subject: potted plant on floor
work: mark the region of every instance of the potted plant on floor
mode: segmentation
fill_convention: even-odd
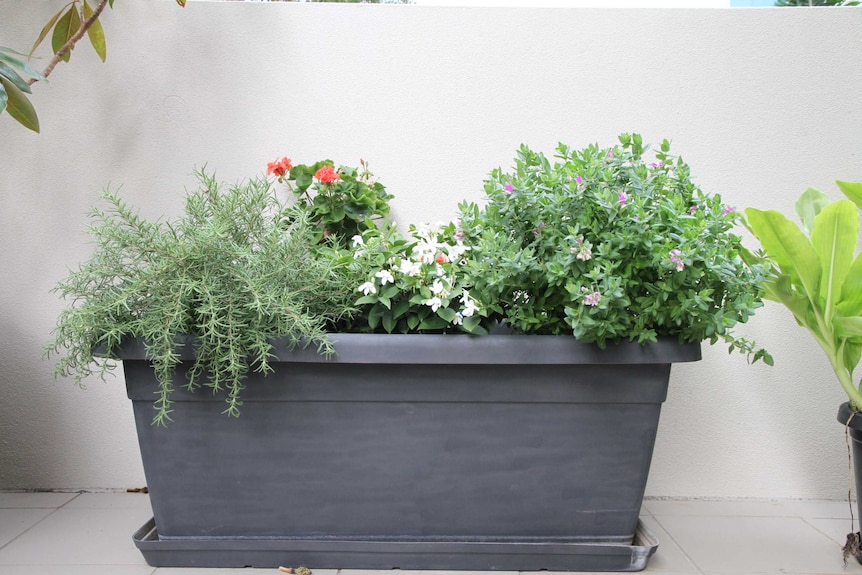
[[[496,169],[486,182],[487,206],[463,204],[459,223],[414,227],[404,236],[390,224],[374,225],[372,220],[386,211],[383,189],[367,170],[335,169],[331,163],[295,168],[286,158],[269,169],[295,192],[300,204],[289,208],[273,201],[267,182],[255,179],[221,194],[212,178],[188,198],[186,217],[175,223],[145,223],[113,198],[113,213],[97,212],[95,255],[59,287],[75,303],[60,319],[54,351],[70,350],[60,361],[60,371],[80,376],[108,368],[94,363],[93,349],[123,362],[155,518],[136,541],[152,565],[271,566],[281,564],[363,568],[626,570],[642,568],[656,545],[637,540],[638,518],[671,363],[700,359],[700,341],[722,339],[758,360],[769,356],[728,331],[757,309],[765,265],[745,263],[740,238],[731,231],[738,215],[691,183],[687,165],[662,146],[651,163],[639,136],[625,134],[614,148],[559,149],[558,163],[523,147],[511,175]],[[336,209],[346,201],[359,201],[369,209]]]
[[[862,205],[862,183],[836,181],[837,185],[847,199],[832,201],[821,191],[811,188],[805,191],[796,203],[795,210],[801,221],[801,228],[778,211],[747,208],[747,226],[759,240],[762,247],[761,255],[772,264],[772,275],[765,285],[765,297],[785,305],[792,313],[798,324],[809,331],[825,353],[848,400],[839,407],[838,420],[848,428],[853,447],[853,456],[857,493],[862,493],[862,418],[858,415],[862,406],[862,383],[854,382],[854,372],[862,356],[862,255],[854,255],[859,241],[859,209]],[[850,533],[846,550],[862,562],[858,533]]]

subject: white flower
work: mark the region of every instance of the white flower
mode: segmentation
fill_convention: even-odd
[[[431,289],[432,293],[436,295],[444,298],[448,297],[449,293],[448,291],[440,279],[435,279],[432,284]]]
[[[355,248],[363,247],[365,246],[364,241],[361,235],[354,235],[352,238],[352,246]]]
[[[381,281],[381,285],[385,285],[388,283],[394,283],[394,279],[390,271],[386,270],[382,270],[375,273],[375,277],[379,278]]]
[[[469,296],[469,290],[463,290],[462,298],[461,296],[460,300],[465,308],[459,313],[465,317],[471,317],[478,311],[478,307],[474,299]]]
[[[361,291],[366,296],[374,294],[377,292],[375,284],[371,281],[367,281],[361,285],[357,289],[357,291]]]
[[[462,325],[463,323],[463,317],[464,317],[461,312],[457,312],[455,317],[452,322],[453,325]]]
[[[436,312],[442,304],[442,300],[438,297],[434,297],[423,301],[423,305],[424,304],[432,308],[432,311]]]
[[[409,276],[418,276],[421,272],[421,262],[408,260],[409,259],[402,259],[398,267],[398,270],[401,274]]]

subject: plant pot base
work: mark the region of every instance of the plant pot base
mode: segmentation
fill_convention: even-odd
[[[581,542],[572,543],[549,540],[416,540],[389,538],[275,538],[269,537],[215,538],[195,537],[160,539],[152,518],[134,534],[133,540],[149,565],[156,567],[267,568],[306,565],[314,569],[381,569],[551,571],[642,571],[658,546],[658,539],[639,522],[634,540],[631,545],[622,544]]]

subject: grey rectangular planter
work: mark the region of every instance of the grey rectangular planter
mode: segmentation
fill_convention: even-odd
[[[661,408],[666,395],[671,362],[699,360],[700,344],[624,344],[603,350],[565,337],[335,334],[337,356],[325,361],[311,349],[290,351],[280,345],[275,374],[249,377],[240,418],[223,416],[224,400],[205,392],[182,391],[185,365],[177,372],[174,421],[167,429],[151,425],[156,380],[139,342],[127,346],[123,358],[128,394],[133,402],[143,462],[153,508],[157,539],[137,539],[140,548],[178,550],[147,561],[178,565],[270,567],[299,564],[292,559],[314,557],[316,568],[489,569],[620,570],[618,552],[614,561],[595,560],[598,547],[617,546],[625,555],[633,546]],[[626,569],[644,567],[631,560]]]

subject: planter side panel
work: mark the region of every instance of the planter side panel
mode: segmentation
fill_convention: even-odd
[[[535,540],[631,542],[635,532],[653,448],[661,404],[666,396],[669,365],[588,366],[394,365],[279,364],[274,375],[249,381],[240,418],[225,417],[223,399],[206,392],[178,393],[173,422],[167,429],[151,426],[154,377],[144,361],[124,361],[130,397],[134,402],[142,454],[159,537],[291,537],[402,538],[412,540]]]

